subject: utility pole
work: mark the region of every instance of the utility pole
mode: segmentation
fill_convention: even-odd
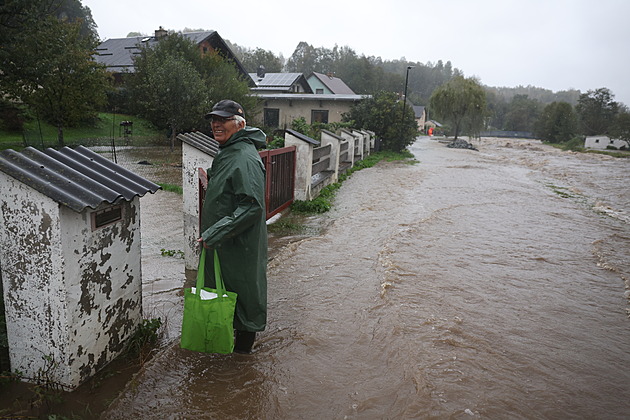
[[[403,105],[401,119],[400,135],[401,139],[402,140],[404,128],[404,117],[406,105],[407,88],[408,82],[409,70],[416,66],[407,66],[406,72],[406,76],[404,90],[403,101]]]

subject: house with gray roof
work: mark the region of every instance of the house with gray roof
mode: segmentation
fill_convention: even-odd
[[[134,73],[134,56],[140,54],[143,48],[150,48],[156,44],[161,39],[168,36],[168,32],[161,27],[151,36],[142,36],[123,38],[114,38],[103,41],[96,49],[95,61],[106,66],[107,70],[114,74],[116,82],[120,82],[122,77],[126,73]],[[238,72],[242,74],[252,87],[254,86],[254,81],[250,79],[249,75],[240,62],[219,34],[215,31],[203,31],[197,32],[182,33],[183,36],[197,44],[201,54],[219,53],[224,57],[234,63]]]
[[[418,130],[424,132],[425,128],[426,120],[426,110],[425,106],[421,106],[413,105],[413,107],[416,123],[417,121]]]
[[[317,94],[334,94],[353,95],[356,93],[344,83],[342,79],[335,77],[331,74],[325,74],[314,72],[306,79],[311,87],[313,92]]]
[[[266,73],[261,69],[256,73],[250,73],[249,75],[256,85],[251,90],[252,92],[267,93],[289,94],[300,93],[313,93],[309,84],[302,73]]]
[[[303,118],[309,124],[318,123],[328,123],[341,122],[343,114],[349,112],[352,105],[364,99],[366,95],[346,94],[318,94],[264,93],[255,93],[262,103],[262,109],[263,125],[267,127],[288,128],[294,119]]]
[[[293,120],[303,118],[307,123],[311,124],[316,122],[325,123],[341,122],[342,115],[350,110],[351,106],[365,97],[355,94],[339,79],[334,80],[322,75],[328,84],[325,93],[321,92],[316,95],[310,83],[302,73],[265,73],[263,68],[259,68],[258,72],[249,74],[256,83],[256,88],[251,89],[253,95],[261,100],[262,124],[267,127],[285,128],[290,126]],[[321,81],[315,86],[325,86]]]

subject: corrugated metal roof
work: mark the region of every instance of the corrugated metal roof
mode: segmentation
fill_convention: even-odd
[[[177,138],[181,141],[213,157],[217,156],[219,149],[219,143],[214,139],[200,132],[192,132],[190,133],[183,133],[178,135]]]
[[[103,203],[113,203],[122,199],[129,201],[138,196],[144,196],[147,192],[156,193],[160,186],[133,173],[83,146],[79,146],[74,149],[67,147],[57,150],[49,148],[43,152],[29,146],[20,153],[10,149],[0,151],[0,170],[58,202],[77,212],[81,212],[87,207],[95,209]]]

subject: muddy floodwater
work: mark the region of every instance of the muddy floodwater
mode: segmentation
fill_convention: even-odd
[[[621,419],[630,417],[630,321],[628,317],[630,270],[630,160],[560,151],[531,140],[482,139],[473,141],[479,151],[448,149],[440,142],[423,137],[410,147],[419,163],[412,165],[399,162],[384,163],[354,173],[339,190],[332,211],[316,220],[322,232],[287,244],[276,242],[269,268],[269,322],[251,355],[206,355],[179,349],[177,341],[181,319],[182,289],[190,279],[177,256],[162,256],[160,249],[183,249],[181,234],[181,195],[162,191],[142,198],[143,280],[145,287],[145,314],[168,315],[167,344],[124,388],[101,418],[108,419],[566,419]]]

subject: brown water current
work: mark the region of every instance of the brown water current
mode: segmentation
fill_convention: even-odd
[[[130,382],[101,418],[110,419],[467,419],[472,418],[505,419],[628,418],[630,411],[630,322],[628,318],[630,270],[630,159],[562,152],[532,140],[475,139],[479,152],[446,148],[442,143],[423,137],[410,147],[419,163],[386,162],[354,173],[338,191],[333,210],[316,222],[326,228],[320,234],[282,246],[274,241],[269,270],[269,322],[251,355],[205,355],[178,349],[183,288],[187,282],[181,259],[161,256],[161,249],[182,249],[181,195],[161,191],[142,198],[143,280],[145,287],[145,315],[165,314],[170,342]]]

